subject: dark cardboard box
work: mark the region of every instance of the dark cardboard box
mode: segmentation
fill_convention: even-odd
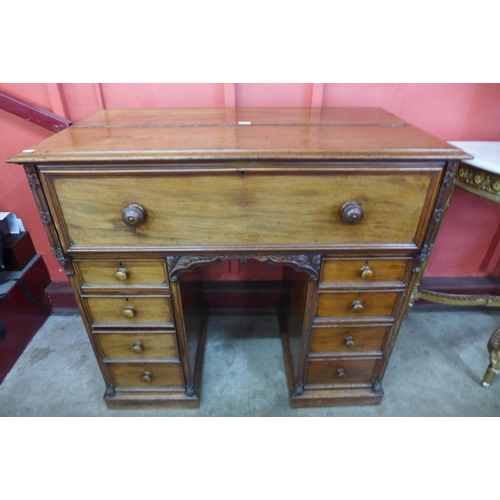
[[[36,252],[31,238],[29,232],[24,232],[17,234],[2,234],[1,237],[3,248],[3,262],[6,271],[20,271],[25,267],[36,254]]]

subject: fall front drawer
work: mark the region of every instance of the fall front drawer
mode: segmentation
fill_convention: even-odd
[[[94,326],[110,324],[125,326],[132,326],[144,324],[149,324],[169,326],[173,326],[170,299],[168,296],[149,296],[145,295],[115,296],[108,296],[88,295],[82,297],[89,309],[91,321]]]
[[[426,214],[425,205],[434,185],[432,172],[415,169],[395,176],[380,167],[373,166],[371,170],[363,172],[363,181],[346,167],[346,171],[300,174],[290,171],[286,174],[270,171],[263,174],[251,169],[220,172],[216,174],[201,171],[195,176],[173,174],[136,176],[133,172],[117,171],[113,174],[88,176],[67,173],[43,174],[44,181],[53,194],[51,201],[64,222],[60,232],[65,250],[94,247],[139,246],[143,247],[203,245],[208,246],[262,244],[278,245],[393,244],[413,244],[424,236],[418,230]]]

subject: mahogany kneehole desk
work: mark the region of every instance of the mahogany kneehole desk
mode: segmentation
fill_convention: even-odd
[[[253,259],[284,267],[279,320],[291,407],[372,404],[379,403],[383,394],[381,383],[401,323],[408,308],[419,269],[429,256],[459,160],[469,155],[378,108],[331,108],[327,109],[266,109],[104,110],[8,160],[24,166],[56,258],[65,269],[77,297],[78,305],[106,385],[105,400],[109,407],[198,407],[208,309],[204,306],[203,291],[197,280],[185,280],[194,269],[236,258],[243,262]]]

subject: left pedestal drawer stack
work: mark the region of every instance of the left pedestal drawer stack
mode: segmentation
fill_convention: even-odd
[[[79,301],[95,353],[107,385],[105,400],[109,407],[137,406],[163,403],[167,406],[176,406],[176,402],[182,401],[183,408],[189,402],[196,407],[198,402],[196,397],[186,397],[186,379],[184,375],[167,274],[165,260],[112,259],[108,260],[91,259],[79,260],[75,259],[73,280],[77,280],[80,291]]]

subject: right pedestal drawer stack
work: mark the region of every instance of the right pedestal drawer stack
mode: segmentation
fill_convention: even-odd
[[[325,257],[323,261],[317,296],[316,316],[313,323],[306,382],[305,387],[312,389],[339,389],[338,394],[342,397],[342,389],[377,388],[377,380],[381,378],[382,362],[395,322],[395,316],[399,314],[406,289],[405,283],[408,275],[411,271],[412,258],[372,258],[368,259],[334,258]]]

